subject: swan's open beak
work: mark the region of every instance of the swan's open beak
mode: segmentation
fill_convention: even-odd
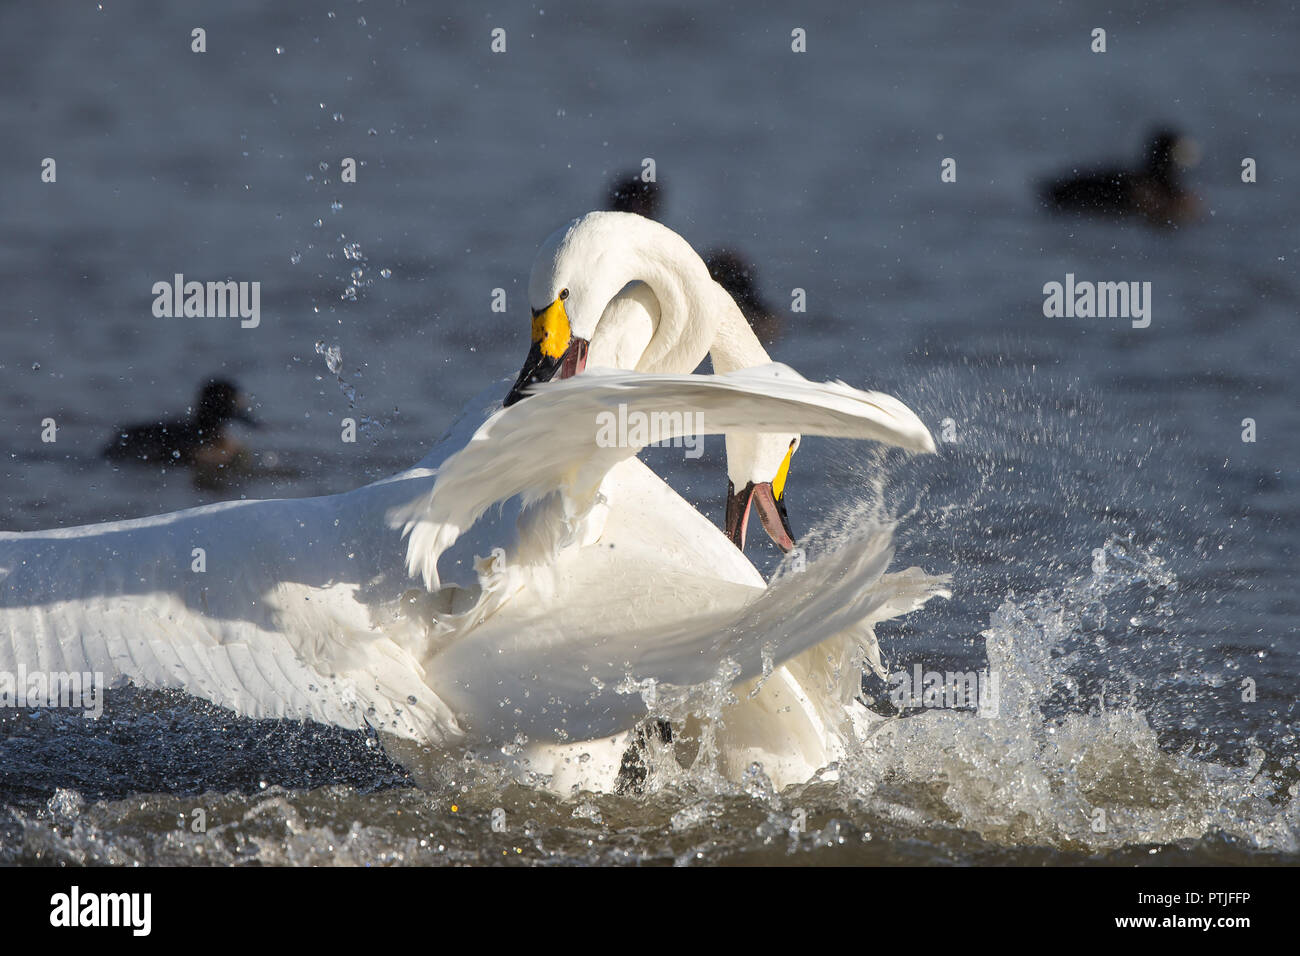
[[[748,519],[751,507],[757,505],[760,520],[769,537],[785,552],[792,550],[796,544],[789,524],[784,495],[785,486],[793,454],[797,444],[797,440],[792,440],[775,477],[771,482],[754,483],[750,481],[738,494],[729,480],[725,520],[727,537],[743,551],[745,544]]]
[[[744,550],[749,516],[752,506],[756,505],[761,523],[769,536],[785,553],[795,548],[795,541],[789,523],[784,498],[774,493],[772,482],[756,483],[750,482],[738,494],[729,481],[726,511],[726,534],[739,549]]]
[[[572,336],[568,319],[562,299],[557,299],[543,310],[533,310],[532,344],[522,369],[504,403],[507,407],[526,397],[526,389],[532,385],[549,381],[556,377],[563,379],[577,374],[585,368],[589,344],[588,340]]]

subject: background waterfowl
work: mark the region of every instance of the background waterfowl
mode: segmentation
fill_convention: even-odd
[[[616,180],[610,185],[605,208],[614,211],[630,212],[653,219],[659,219],[662,197],[657,181],[645,182],[637,172]]]
[[[718,247],[703,256],[712,278],[726,289],[735,300],[762,343],[768,345],[775,341],[782,331],[782,316],[769,304],[763,300],[756,281],[756,270],[748,260],[735,250],[725,247]],[[638,174],[634,173],[616,180],[611,184],[604,208],[611,211],[634,213],[652,219],[659,220],[662,206],[662,194],[658,182],[644,182]]]
[[[1043,201],[1056,211],[1119,217],[1138,215],[1157,225],[1173,225],[1193,221],[1199,214],[1199,201],[1182,185],[1180,171],[1195,164],[1198,149],[1193,141],[1172,130],[1161,129],[1154,132],[1149,139],[1142,165],[1134,169],[1115,167],[1095,169],[1047,182],[1043,187]]]
[[[758,288],[755,267],[735,251],[725,248],[718,248],[705,253],[704,258],[711,277],[732,296],[763,345],[771,345],[779,336],[782,329],[782,317],[763,298]]]
[[[173,463],[205,469],[225,468],[237,463],[248,454],[241,444],[227,434],[225,424],[233,419],[255,428],[260,426],[247,409],[247,402],[233,382],[213,378],[204,384],[198,394],[192,411],[188,416],[151,423],[143,423],[118,429],[116,437],[103,448],[102,455],[110,460],[146,463]]]

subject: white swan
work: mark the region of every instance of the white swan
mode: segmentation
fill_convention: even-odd
[[[691,372],[708,353],[716,370],[724,373],[771,362],[734,300],[709,275],[706,265],[683,238],[657,222],[629,213],[593,212],[560,228],[542,244],[530,276],[529,293],[534,319],[532,348],[509,400],[517,400],[528,383],[572,375],[587,363],[650,372]],[[760,686],[742,687],[716,733],[720,769],[735,779],[753,762],[761,762],[776,786],[802,781],[841,757],[855,730],[874,719],[858,701],[862,665],[882,670],[873,624],[913,610],[934,594],[945,594],[944,581],[912,568],[880,585],[894,595],[875,615],[776,671]],[[599,540],[603,516],[616,515],[623,536],[662,537],[665,528],[690,527],[699,531],[691,541],[665,550],[664,562],[706,581],[718,577],[746,588],[763,589],[765,581],[743,554],[747,519],[754,506],[767,533],[786,551],[794,544],[785,511],[785,481],[799,436],[758,432],[751,428],[726,435],[728,479],[724,532],[740,549],[727,547],[713,528],[700,526],[698,512],[637,461],[612,470],[600,492],[610,507],[589,518],[583,542]],[[584,742],[581,765],[568,752],[542,747],[526,752],[529,765],[570,786],[604,790],[617,775],[624,745],[621,738],[603,749]],[[432,557],[439,552],[423,538],[432,525],[413,524],[408,565],[431,585],[438,575]],[[647,499],[656,503],[653,510],[639,509]],[[549,559],[551,544],[538,549]]]
[[[579,523],[604,525],[588,548],[570,547],[531,571],[547,577],[525,600],[500,601],[512,568],[477,562],[477,587],[411,588],[405,578],[400,544],[385,517],[419,499],[428,503],[437,467],[453,449],[466,447],[480,420],[473,408],[419,467],[352,493],[327,498],[223,504],[137,521],[25,534],[0,534],[0,670],[91,671],[153,687],[180,687],[246,715],[309,717],[347,727],[376,726],[389,738],[442,747],[520,730],[538,715],[519,704],[503,711],[501,689],[539,662],[523,653],[518,628],[535,625],[539,607],[569,621],[561,638],[543,644],[550,670],[531,701],[546,715],[565,702],[565,726],[550,728],[551,737],[577,741],[601,732],[611,754],[623,746],[619,736],[646,707],[636,696],[571,694],[575,667],[618,649],[619,665],[646,664],[623,675],[672,684],[711,677],[724,652],[747,658],[737,677],[753,676],[761,666],[760,643],[776,648],[777,658],[923,599],[929,588],[909,579],[878,586],[889,551],[882,538],[860,542],[831,562],[814,563],[808,576],[754,598],[763,581],[721,534],[634,459],[614,465],[609,486],[628,494],[623,506],[590,508]],[[563,406],[537,399],[488,423],[542,423],[543,447],[576,423],[582,395],[598,395],[610,382],[568,383]],[[569,521],[554,524],[555,496],[500,539],[553,548],[574,530]],[[637,362],[676,361],[710,343],[706,317],[676,331],[680,345],[664,348],[652,328]],[[729,450],[771,382],[730,383],[727,424]],[[625,350],[645,320],[628,303],[642,297],[641,315],[651,316],[642,291],[614,289],[625,331],[593,337],[593,352],[608,341]],[[682,603],[646,627],[644,581],[634,576],[649,569]],[[793,644],[776,616],[783,598],[790,612],[815,613]],[[919,448],[930,439],[904,408],[897,442]],[[665,562],[664,549],[697,556],[707,573]],[[813,409],[804,402],[796,414],[763,427],[803,428]],[[766,439],[752,438],[752,450],[728,456],[753,471]],[[882,437],[881,423],[869,415],[856,424],[858,437]],[[578,627],[572,616],[592,607],[596,593],[601,616]],[[487,667],[478,652],[510,646]],[[658,326],[674,312],[655,296]],[[550,758],[578,760],[551,743]],[[820,596],[808,590],[820,581],[828,589]],[[557,314],[539,323],[544,334]]]
[[[386,529],[385,515],[417,499],[436,516],[441,501],[473,514],[499,496],[557,485],[575,502],[594,495],[604,469],[637,449],[616,449],[613,460],[592,442],[592,409],[623,400],[633,411],[650,412],[671,403],[708,413],[711,429],[737,428],[744,423],[872,438],[894,433],[897,442],[919,448],[929,439],[923,425],[895,401],[842,387],[763,377],[752,375],[679,377],[586,375],[494,415],[443,468],[441,493],[428,469],[417,469],[347,494],[315,499],[223,503],[150,519],[0,536],[0,671],[92,672],[150,687],[178,687],[249,716],[309,717],[353,728],[370,725],[391,737],[444,747],[523,734],[558,741],[610,736],[647,712],[640,698],[619,691],[623,679],[686,687],[712,677],[726,656],[737,661],[736,679],[758,674],[764,650],[778,661],[877,611],[891,592],[872,589],[889,558],[887,538],[859,541],[760,596],[719,578],[675,571],[655,542],[619,537],[616,548],[563,548],[551,564],[528,569],[532,585],[486,619],[450,636],[434,619],[456,617],[455,596],[407,588],[398,534]],[[666,592],[677,598],[648,625],[641,609],[653,606],[642,573],[663,572]],[[673,528],[670,539],[708,538],[700,528]],[[613,508],[607,532],[638,521]],[[533,469],[501,470],[522,461],[535,462]]]
[[[919,451],[933,449],[928,432],[909,410],[888,396],[805,382],[787,367],[772,365],[721,376],[655,376],[592,370],[523,403],[530,414],[512,418],[508,409],[489,420],[463,450],[445,461],[431,492],[395,512],[396,519],[428,528],[422,544],[430,564],[489,506],[517,495],[540,500],[539,508],[526,514],[518,548],[493,562],[480,600],[494,609],[484,616],[477,607],[444,619],[455,635],[429,668],[431,685],[456,713],[463,729],[474,738],[507,742],[521,732],[533,745],[509,752],[509,764],[529,766],[552,790],[609,789],[615,781],[633,720],[645,714],[647,702],[627,689],[647,686],[660,695],[661,713],[685,716],[667,705],[669,691],[717,677],[724,657],[733,657],[729,683],[756,675],[765,651],[773,662],[837,637],[863,621],[891,615],[898,602],[930,593],[909,575],[881,578],[890,555],[887,533],[869,536],[769,588],[735,581],[704,564],[695,566],[695,553],[707,552],[725,562],[735,547],[653,475],[640,469],[610,482],[639,447],[602,446],[596,416],[622,404],[629,416],[657,412],[672,424],[646,440],[678,434],[686,412],[702,412],[708,433],[746,427],[765,432],[799,427],[822,434],[883,440]],[[745,713],[753,701],[729,709],[724,723],[740,722],[739,732],[774,734],[753,742],[764,756],[806,761],[799,713],[790,714],[790,690],[778,688],[769,699],[794,731]],[[793,770],[778,759],[764,764],[777,786]],[[582,545],[592,519],[602,526],[595,545]],[[801,780],[820,767],[798,764]],[[779,668],[764,680],[780,685]],[[421,763],[399,747],[410,767]],[[754,699],[770,694],[767,682]]]

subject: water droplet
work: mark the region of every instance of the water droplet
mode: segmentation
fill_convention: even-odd
[[[338,375],[341,369],[342,360],[341,353],[341,348],[337,345],[326,347],[323,341],[319,341],[315,343],[315,349],[316,353],[324,356],[327,366],[332,374]]]
[[[280,46],[275,46],[275,54],[280,55],[284,53],[284,47]]]
[[[302,260],[302,254],[296,250],[291,254],[290,259],[291,263],[295,265],[299,264]]]
[[[380,272],[381,277],[387,279],[391,277],[392,273],[391,269],[387,268],[383,268]]]

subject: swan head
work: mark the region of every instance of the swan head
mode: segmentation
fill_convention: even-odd
[[[528,386],[576,374],[585,368],[591,340],[607,311],[625,289],[638,283],[650,292],[658,307],[652,341],[640,358],[656,365],[646,371],[692,370],[702,361],[715,334],[715,296],[722,291],[712,280],[703,261],[683,238],[655,221],[629,212],[594,211],[572,221],[547,237],[536,255],[528,284],[529,305],[532,315],[532,347],[505,405],[521,400]]]
[[[618,240],[622,220],[632,214],[611,213],[613,223],[602,222],[603,214],[591,214],[574,220],[554,232],[544,241],[535,258],[528,285],[528,298],[532,316],[531,347],[520,373],[504,404],[510,406],[525,396],[525,390],[532,385],[577,374],[585,368],[589,344],[605,308],[623,284],[610,274],[622,264],[609,254],[611,242]]]
[[[729,433],[727,437],[728,449],[728,488],[725,517],[725,534],[742,552],[745,546],[747,527],[751,511],[756,510],[762,526],[772,540],[785,552],[792,550],[796,543],[788,519],[785,494],[786,482],[792,458],[800,442],[800,436],[781,435],[765,433]]]

